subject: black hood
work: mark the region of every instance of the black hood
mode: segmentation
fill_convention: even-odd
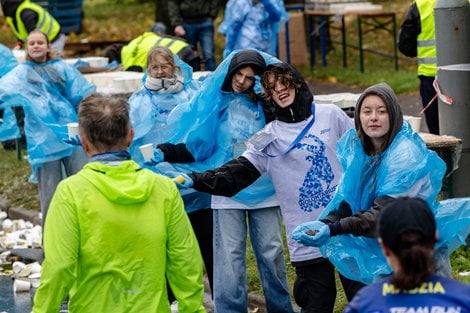
[[[284,73],[288,73],[292,75],[296,90],[294,102],[290,105],[284,108],[279,107],[272,99],[268,101],[263,105],[267,123],[273,120],[278,120],[289,123],[294,123],[304,121],[312,115],[311,109],[311,105],[313,101],[313,95],[304,79],[296,69],[290,65],[285,63],[278,63],[276,64],[272,64],[266,67],[266,72],[274,68],[280,68]]]
[[[233,91],[231,84],[233,75],[235,74],[237,70],[244,67],[249,66],[253,69],[256,75],[261,76],[265,69],[266,63],[264,59],[257,51],[253,50],[242,50],[234,55],[231,61],[226,75],[222,87],[222,91]]]
[[[360,133],[364,133],[360,121],[360,112],[363,101],[368,96],[375,95],[381,98],[385,103],[389,116],[390,129],[388,138],[383,149],[387,149],[393,141],[396,135],[401,129],[403,125],[403,116],[399,102],[399,101],[391,87],[385,83],[380,83],[369,87],[362,93],[356,104],[354,121],[356,130]],[[360,136],[363,146],[366,150],[373,145],[372,144],[367,136]]]
[[[1,0],[1,3],[3,10],[4,15],[10,17],[14,17],[15,15],[15,13],[18,7],[24,0]]]

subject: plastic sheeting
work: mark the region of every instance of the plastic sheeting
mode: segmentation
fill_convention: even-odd
[[[265,120],[261,105],[250,100],[247,95],[239,94],[232,92],[225,92],[221,90],[224,81],[232,58],[238,51],[233,51],[217,68],[212,75],[205,79],[199,93],[190,102],[178,105],[171,112],[168,117],[168,127],[172,133],[168,142],[176,144],[184,143],[197,162],[184,164],[171,164],[179,171],[187,172],[196,171],[203,171],[217,167],[234,158],[240,156],[245,149],[244,142],[265,125]],[[249,187],[240,192],[232,198],[247,205],[254,205],[274,194],[274,188],[266,173]],[[279,60],[265,53],[260,52],[267,64],[279,63]],[[156,170],[168,171],[168,163],[164,162],[156,166]],[[261,88],[258,77],[255,86],[255,91],[260,92]],[[188,210],[200,209],[201,207],[187,208]]]
[[[229,0],[226,6],[223,22],[219,26],[218,31],[226,36],[226,46],[223,55],[224,58],[234,50],[251,48],[260,50],[273,55],[276,53],[277,45],[277,34],[279,30],[279,22],[287,21],[288,16],[282,0],[262,0],[258,1],[250,0]]]
[[[180,67],[184,83],[184,89],[178,93],[172,93],[160,94],[149,90],[143,87],[133,94],[129,100],[130,114],[131,123],[135,133],[134,138],[129,150],[133,160],[143,165],[143,159],[138,147],[141,145],[151,143],[155,145],[166,142],[170,139],[170,135],[171,131],[168,127],[167,120],[169,113],[178,105],[189,102],[197,93],[201,86],[200,82],[192,80],[192,68],[187,64],[174,55],[175,63]],[[144,82],[147,76],[147,72],[143,78]]]
[[[462,239],[458,236],[464,236],[466,227],[468,235],[468,219],[465,227],[465,220],[453,223],[449,222],[445,223],[443,217],[447,216],[470,215],[463,208],[443,202],[439,205],[435,201],[442,184],[442,179],[445,172],[445,165],[435,152],[428,149],[418,134],[412,131],[410,125],[405,121],[401,130],[396,136],[391,145],[380,155],[368,156],[363,152],[363,148],[355,130],[351,130],[342,137],[338,144],[337,154],[345,172],[334,198],[318,219],[323,218],[343,201],[349,203],[354,214],[359,211],[371,207],[375,198],[386,195],[393,196],[416,196],[426,200],[435,213],[441,234],[439,246],[447,246],[449,254],[458,246],[457,241]],[[322,254],[330,260],[345,277],[367,283],[371,283],[374,277],[389,274],[391,271],[375,238],[357,237],[350,235],[339,235],[331,238],[326,245],[321,247]]]
[[[160,94],[149,90],[143,87],[133,94],[129,100],[131,122],[135,132],[133,141],[129,149],[133,160],[157,173],[164,175],[170,171],[179,171],[172,164],[165,162],[153,167],[149,167],[143,164],[144,161],[139,149],[140,145],[151,143],[155,146],[161,143],[168,142],[172,133],[172,129],[168,127],[167,120],[169,113],[177,106],[190,101],[197,93],[201,86],[201,82],[192,80],[192,68],[176,55],[174,55],[175,63],[180,67],[183,78],[184,85],[184,89],[178,93],[172,94]],[[198,209],[204,209],[210,207],[210,195],[197,192],[193,189],[187,190],[180,190],[185,206],[186,213],[189,213]],[[147,75],[146,72],[142,80],[145,82]]]
[[[6,74],[18,64],[17,60],[16,59],[10,49],[5,46],[1,44],[0,45],[0,77],[4,76]]]
[[[0,141],[3,141],[13,139],[20,138],[21,136],[15,115],[11,108],[5,108],[3,114],[3,122],[0,123]]]
[[[2,117],[3,121],[0,125],[0,141],[11,139],[20,138],[21,136],[17,125],[16,118],[14,114],[11,109],[7,108],[4,112]],[[18,63],[16,59],[10,49],[0,43],[0,78],[7,74],[11,70],[15,67]]]
[[[0,80],[0,107],[5,108],[17,106],[22,106],[25,113],[25,130],[27,141],[28,159],[33,169],[33,177],[36,169],[46,162],[53,161],[71,155],[73,148],[62,141],[68,138],[66,123],[77,122],[77,109],[80,101],[85,97],[95,92],[95,86],[87,82],[78,70],[59,59],[55,59],[42,64],[26,62],[17,66]]]

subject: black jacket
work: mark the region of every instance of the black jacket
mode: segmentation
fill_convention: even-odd
[[[24,9],[21,13],[20,17],[24,24],[27,32],[29,33],[37,28],[38,18],[39,20],[39,15],[34,11],[30,9]],[[13,24],[17,27],[16,13],[18,6],[25,0],[1,0],[1,2],[4,14],[7,17],[11,17],[13,21]],[[58,36],[53,39],[60,38]],[[18,41],[23,42],[19,38]]]
[[[409,57],[417,57],[417,38],[421,31],[421,24],[420,15],[416,3],[413,3],[409,9],[401,26],[398,38],[398,49],[405,55]]]
[[[217,17],[218,11],[220,4],[220,0],[168,0],[168,12],[172,26],[173,27],[180,25],[184,22],[199,22],[207,18],[215,19]]]
[[[333,236],[343,234],[350,234],[357,236],[378,237],[377,229],[378,217],[382,208],[393,198],[386,196],[376,198],[372,207],[352,215],[352,211],[348,203],[344,201],[340,203],[339,207],[335,210],[331,211],[325,218],[320,221],[330,225],[330,235]]]

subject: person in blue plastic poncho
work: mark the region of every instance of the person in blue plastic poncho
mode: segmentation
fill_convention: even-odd
[[[248,149],[241,156],[226,163],[220,167],[203,172],[192,172],[186,176],[182,188],[191,186],[197,190],[214,194],[229,196],[238,193],[258,179],[262,173],[267,173],[272,179],[281,208],[286,228],[291,262],[295,269],[294,296],[296,303],[302,308],[302,312],[332,312],[334,308],[336,289],[334,267],[327,259],[323,258],[317,248],[306,247],[289,238],[294,227],[300,223],[314,219],[319,215],[332,198],[342,173],[339,162],[334,152],[339,138],[353,126],[352,122],[342,110],[333,105],[312,104],[313,96],[306,82],[294,68],[284,63],[268,65],[261,81],[268,100],[264,108],[268,120],[272,121],[247,142]],[[340,276],[346,294],[349,300],[364,285]]]
[[[129,100],[130,119],[135,133],[133,141],[129,149],[133,160],[143,165],[144,160],[138,146],[146,144],[156,144],[168,141],[173,129],[168,127],[167,120],[169,113],[178,105],[190,101],[197,93],[200,87],[200,82],[192,80],[192,68],[175,55],[167,47],[154,47],[147,56],[147,66],[144,86],[133,94]],[[212,289],[213,278],[212,219],[212,210],[202,210],[188,213],[190,220],[197,237],[206,268],[209,283]],[[165,170],[174,169],[168,164],[148,168],[160,173]],[[183,194],[183,199],[186,205],[197,195],[192,194],[190,198]],[[175,299],[170,289],[169,297],[171,301]],[[206,207],[211,206],[207,202]]]
[[[186,171],[208,169],[220,165],[245,151],[245,141],[266,124],[260,99],[255,90],[259,87],[258,78],[262,73],[267,63],[280,62],[269,55],[252,50],[235,51],[221,63],[213,74],[204,81],[200,92],[189,104],[177,106],[171,113],[168,119],[178,125],[170,143],[158,145],[158,154],[163,156],[165,161],[172,162],[178,170]],[[233,197],[212,196],[211,205],[214,216],[214,304],[217,312],[245,312],[247,308],[246,251],[247,238],[249,233],[258,266],[261,282],[266,300],[267,310],[271,312],[292,312],[292,308],[287,281],[282,239],[281,214],[271,181],[265,174],[254,185]],[[186,167],[181,167],[183,162],[189,162]]]
[[[399,198],[386,205],[380,214],[378,223],[379,241],[389,264],[393,269],[393,275],[381,281],[366,287],[360,291],[346,309],[345,313],[377,312],[470,312],[470,286],[435,274],[432,253],[437,240],[437,227],[432,211],[424,200],[417,198]]]
[[[288,19],[288,16],[284,6],[283,0],[229,0],[225,8],[224,19],[217,31],[225,35],[226,41],[225,48],[222,54],[224,58],[234,50],[253,48],[274,55],[276,54],[277,44],[277,36],[279,29],[279,23]]]
[[[138,147],[144,144],[152,143],[156,144],[168,141],[172,130],[168,128],[167,121],[168,115],[176,105],[190,101],[197,93],[200,87],[200,82],[192,80],[192,68],[175,55],[166,47],[155,47],[149,53],[147,59],[147,70],[144,85],[130,97],[129,102],[131,121],[135,132],[135,136],[130,149],[133,160],[142,163],[143,159]]]
[[[401,196],[419,197],[425,200],[436,212],[439,208],[436,199],[441,187],[446,165],[435,152],[429,150],[417,133],[413,132],[409,124],[404,122],[398,100],[392,89],[385,82],[367,88],[357,102],[355,120],[356,130],[351,130],[342,137],[338,145],[337,153],[345,172],[335,196],[318,220],[300,225],[293,231],[292,238],[299,242],[308,246],[321,247],[322,254],[330,259],[342,274],[350,278],[369,283],[376,277],[389,274],[391,270],[387,265],[375,238],[377,217],[382,207],[391,199]],[[450,236],[440,238],[440,249],[436,255],[439,273],[450,275],[450,265],[447,253],[444,248]],[[452,212],[452,208],[443,208],[442,213]],[[454,228],[459,235],[460,228]],[[312,231],[316,234],[306,234]],[[448,246],[449,250],[456,248]]]
[[[25,130],[27,142],[28,160],[32,167],[33,174],[29,181],[34,182],[37,178],[42,214],[44,223],[51,198],[57,185],[63,178],[77,172],[86,162],[86,156],[81,148],[76,148],[63,141],[68,139],[67,124],[71,122],[77,122],[77,109],[80,101],[95,91],[95,86],[87,82],[78,70],[58,59],[52,59],[50,52],[50,44],[46,35],[39,31],[32,31],[28,37],[26,62],[17,66],[6,75],[0,79],[0,107],[7,107],[22,106],[25,114]]]
[[[0,109],[0,141],[18,138],[21,136],[16,120],[14,112],[10,108]],[[0,43],[0,78],[4,76],[18,64],[16,59],[10,49]]]

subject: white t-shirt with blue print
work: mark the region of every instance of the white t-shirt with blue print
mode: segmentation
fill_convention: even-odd
[[[281,208],[286,228],[291,262],[299,262],[314,259],[321,256],[320,251],[316,248],[304,246],[292,240],[290,235],[294,228],[302,223],[316,220],[321,212],[332,199],[342,174],[342,170],[335,153],[338,139],[348,130],[353,127],[352,120],[339,108],[333,105],[325,104],[317,104],[315,108],[315,120],[312,126],[299,142],[289,153],[275,157],[270,157],[265,154],[278,155],[285,151],[306,126],[313,117],[298,123],[287,123],[276,120],[265,126],[264,131],[273,135],[275,139],[261,151],[251,148],[242,154],[262,173],[267,172],[272,179]]]

